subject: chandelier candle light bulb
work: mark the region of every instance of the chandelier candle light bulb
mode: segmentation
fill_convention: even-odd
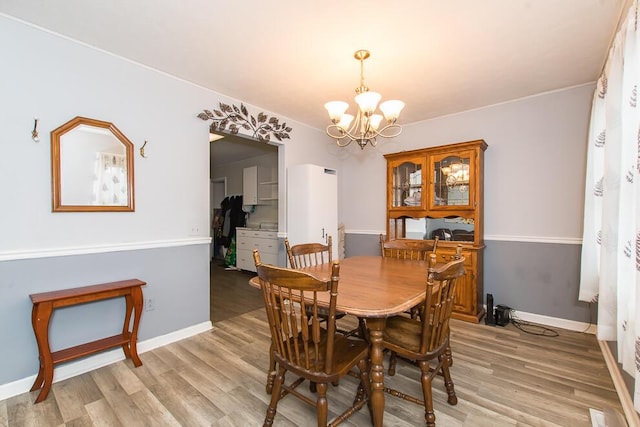
[[[332,124],[327,127],[326,131],[329,136],[334,139],[338,146],[345,147],[355,140],[362,150],[368,144],[375,147],[377,144],[376,137],[391,138],[398,136],[402,129],[396,122],[404,105],[403,101],[395,100],[389,100],[382,103],[378,106],[384,115],[374,114],[382,97],[379,93],[371,91],[364,84],[363,62],[371,55],[367,50],[357,50],[353,56],[360,61],[361,71],[360,86],[355,89],[356,93],[355,101],[358,107],[356,116],[345,113],[349,106],[345,101],[330,101],[325,104]],[[383,118],[387,121],[384,126],[380,128]]]

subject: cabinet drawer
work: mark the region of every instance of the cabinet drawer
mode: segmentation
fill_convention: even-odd
[[[278,247],[277,240],[273,239],[253,238],[239,238],[236,243],[238,251],[242,250],[246,250],[250,252],[255,248],[259,250],[260,254],[267,253],[278,254]]]
[[[236,256],[236,266],[238,269],[256,272],[252,251],[246,250],[238,250]],[[264,264],[278,265],[278,257],[277,253],[266,253],[260,252],[261,260]]]
[[[436,249],[437,263],[445,263],[454,260],[456,252],[455,248],[450,250],[444,249]],[[473,264],[473,259],[475,255],[472,251],[465,251],[463,248],[462,255],[465,259],[464,264],[465,267],[471,267]]]
[[[255,229],[236,228],[236,233],[238,240],[240,237],[249,238],[260,238],[273,239],[277,239],[277,231],[253,230]]]
[[[250,271],[256,271],[255,265],[251,251],[243,250],[238,250],[236,254],[236,266],[238,269]]]

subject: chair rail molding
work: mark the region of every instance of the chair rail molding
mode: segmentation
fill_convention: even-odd
[[[51,248],[47,248],[35,250],[11,251],[0,251],[0,261],[5,261],[65,256],[90,254],[125,251],[160,248],[183,246],[206,244],[211,244],[211,237],[194,237],[192,238],[178,239],[134,242],[128,243],[119,243],[96,245],[88,245],[69,247]]]

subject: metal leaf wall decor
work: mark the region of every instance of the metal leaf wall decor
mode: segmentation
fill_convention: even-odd
[[[270,142],[271,135],[279,141],[286,139],[290,139],[289,133],[293,128],[287,127],[286,123],[280,123],[276,117],[269,117],[262,112],[258,114],[257,118],[249,114],[247,109],[242,103],[239,107],[235,105],[230,105],[220,102],[220,109],[209,110],[205,110],[197,116],[204,121],[211,120],[210,131],[227,131],[233,135],[238,134],[240,128],[251,131],[253,131],[253,137],[263,142]]]

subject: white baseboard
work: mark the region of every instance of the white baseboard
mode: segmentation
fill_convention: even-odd
[[[513,313],[516,317],[522,320],[547,326],[560,328],[580,332],[592,334],[596,334],[597,329],[597,325],[565,319],[553,317],[520,311],[514,309]]]
[[[125,358],[124,354],[121,348],[117,348],[62,365],[54,369],[54,383],[60,381],[88,372],[119,361]],[[138,343],[137,348],[139,354],[207,331],[213,328],[211,321],[207,321],[202,323],[147,340]],[[5,384],[0,385],[0,401],[29,391],[36,379],[36,375],[35,375]]]
[[[640,426],[640,419],[634,407],[634,404],[630,394],[627,389],[618,364],[613,355],[606,341],[598,340],[599,345],[606,363],[608,369],[621,404],[627,423],[629,427],[636,427]]]

